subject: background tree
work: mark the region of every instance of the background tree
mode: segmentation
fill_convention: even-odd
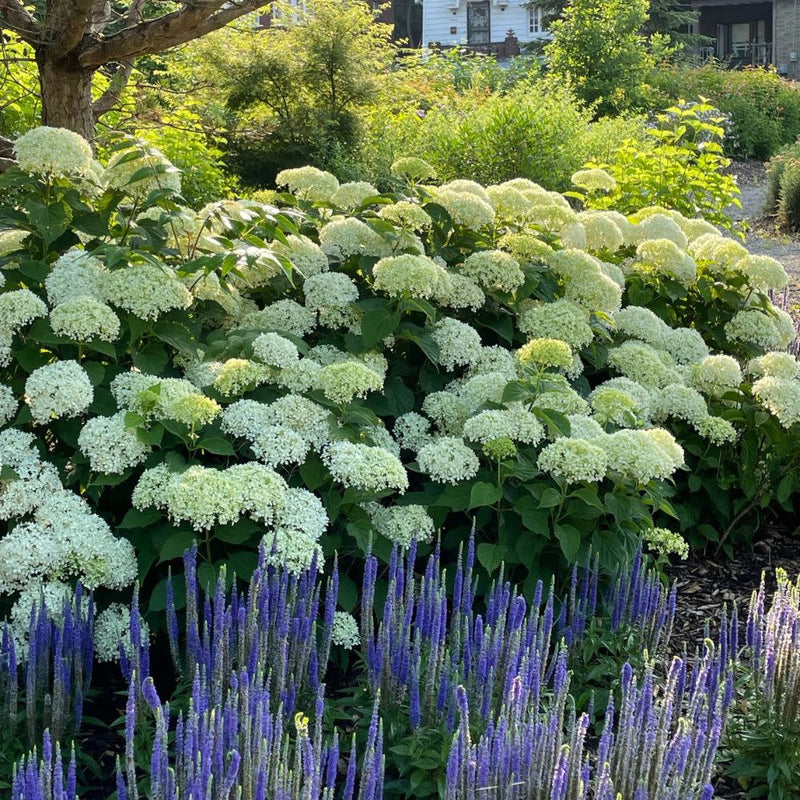
[[[587,104],[595,106],[597,115],[617,113],[635,104],[643,90],[648,71],[653,65],[653,57],[648,53],[646,39],[641,32],[648,19],[649,0],[573,0],[564,10],[561,17],[551,24],[554,39],[544,48],[552,71],[557,76],[570,81],[577,96]]]
[[[0,27],[9,30],[32,47],[38,69],[43,124],[71,129],[92,141],[96,120],[115,105],[129,78],[136,56],[159,52],[205,35],[267,4],[267,0],[185,0],[167,5],[171,9],[164,14],[164,4],[133,0],[122,4],[98,0],[49,0],[28,7],[18,0],[0,0]],[[92,97],[93,79],[100,68],[108,70],[111,78],[104,92],[97,98]]]

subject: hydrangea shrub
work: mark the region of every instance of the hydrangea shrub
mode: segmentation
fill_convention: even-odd
[[[198,541],[201,582],[213,581],[222,563],[241,576],[253,573],[258,543],[265,540],[273,562],[299,572],[338,553],[344,568],[340,603],[346,612],[355,608],[364,552],[388,559],[392,545],[441,536],[443,560],[452,559],[474,523],[479,564],[490,573],[505,561],[509,575],[533,588],[540,574],[583,559],[591,546],[606,569],[634,553],[641,536],[661,553],[686,552],[680,533],[724,540],[727,533],[704,520],[689,493],[700,488],[720,507],[720,519],[734,525],[775,497],[786,504],[796,479],[786,433],[796,431],[798,373],[785,349],[796,334],[790,317],[769,300],[788,280],[779,263],[756,256],[706,223],[657,206],[627,217],[613,210],[585,210],[523,178],[487,188],[463,179],[435,186],[414,159],[396,164],[397,192],[382,196],[309,167],[283,171],[275,204],[224,200],[196,211],[181,205],[178,174],[161,155],[125,141],[104,168],[72,145],[57,165],[35,138],[21,140],[22,166],[1,178],[12,198],[0,221],[0,395],[1,518],[10,523],[0,549],[16,555],[0,560],[0,591],[12,600],[51,582],[80,580],[87,588],[116,592],[139,578],[152,611],[165,605],[165,565]],[[768,466],[737,496],[730,476],[755,453]],[[576,180],[612,185],[597,171]],[[58,131],[34,136],[57,142]]]

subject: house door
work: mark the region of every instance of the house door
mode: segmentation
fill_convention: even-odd
[[[476,2],[467,2],[467,36],[468,44],[489,44],[491,40],[490,33],[490,7],[489,0],[479,0]]]

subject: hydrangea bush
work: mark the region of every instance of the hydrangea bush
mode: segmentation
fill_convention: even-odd
[[[71,144],[72,161],[54,163],[46,148],[22,137],[22,166],[1,178],[9,198],[0,220],[0,397],[1,516],[9,525],[0,543],[0,593],[14,601],[43,584],[79,579],[87,588],[118,591],[139,577],[151,611],[165,606],[165,565],[199,542],[201,582],[213,581],[221,563],[242,576],[253,572],[258,544],[265,540],[273,562],[299,572],[338,553],[342,566],[341,607],[352,611],[367,550],[387,561],[392,545],[441,536],[443,561],[451,561],[473,524],[477,531],[477,560],[489,572],[505,561],[509,575],[532,591],[539,576],[584,558],[591,546],[607,570],[635,551],[641,536],[662,555],[687,550],[682,535],[721,540],[754,510],[791,499],[800,388],[796,363],[784,350],[796,334],[790,317],[770,300],[788,281],[780,263],[750,253],[707,223],[657,206],[627,217],[612,210],[582,210],[525,179],[488,187],[460,180],[437,186],[412,158],[395,165],[396,192],[384,196],[308,167],[281,172],[276,204],[225,200],[196,211],[181,205],[179,175],[161,155],[125,139],[104,168]],[[721,524],[702,519],[698,490],[711,498]],[[576,181],[612,184],[597,171]],[[57,141],[60,132],[27,135]]]

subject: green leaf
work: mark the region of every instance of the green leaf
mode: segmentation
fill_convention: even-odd
[[[572,563],[577,555],[581,542],[581,533],[574,527],[567,524],[556,524],[554,531],[555,535],[559,542],[563,554],[567,561]]]
[[[571,432],[571,428],[567,416],[560,412],[553,409],[548,409],[536,407],[532,410],[538,418],[547,425],[552,438],[554,435],[569,436]]]
[[[24,260],[20,262],[18,267],[20,274],[38,283],[44,283],[50,271],[50,266],[43,261]]]
[[[96,362],[83,362],[82,365],[84,369],[87,373],[92,384],[95,387],[99,386],[102,382],[105,374],[105,368],[103,365]]]
[[[24,206],[34,227],[48,246],[66,232],[72,219],[72,211],[68,204],[62,200],[56,200],[47,205],[36,200],[30,199],[25,202]]]
[[[354,610],[358,603],[358,590],[354,581],[347,574],[340,574],[339,581],[338,603],[341,608],[349,612]]]
[[[131,507],[127,512],[118,526],[121,529],[129,529],[146,528],[162,520],[162,513],[155,509],[151,509],[139,510]]]
[[[189,328],[179,322],[171,320],[162,320],[155,325],[152,330],[154,336],[160,340],[174,347],[175,349],[188,354],[194,354],[197,350],[197,340]]]
[[[572,491],[569,496],[571,498],[577,498],[587,505],[597,509],[602,512],[605,510],[603,504],[598,495],[596,487],[585,487]]]
[[[165,539],[159,550],[159,563],[170,560],[182,557],[185,551],[191,547],[196,538],[196,534],[191,531],[180,530]]]
[[[311,491],[315,491],[327,482],[330,477],[328,472],[318,455],[312,453],[307,457],[305,461],[300,467],[300,475],[306,488]]]
[[[211,435],[200,439],[197,443],[197,448],[213,454],[225,456],[233,456],[236,452],[232,444],[226,439],[220,436],[215,436]]]
[[[503,563],[506,557],[506,548],[501,545],[487,543],[483,543],[478,545],[476,553],[479,563],[491,574]]]
[[[470,495],[469,508],[488,506],[492,506],[502,498],[503,494],[502,488],[492,484],[484,482],[477,482],[472,485]]]
[[[553,508],[559,505],[562,501],[562,493],[552,487],[548,487],[544,491],[541,496],[538,507],[541,509]]]
[[[261,530],[260,526],[248,518],[243,518],[231,525],[219,525],[214,528],[214,535],[215,539],[230,544],[239,545],[245,543],[255,534]]]
[[[237,551],[229,555],[225,561],[229,578],[231,581],[234,575],[238,578],[249,582],[258,564],[258,556],[255,552],[249,551]]]
[[[396,313],[392,313],[387,309],[375,309],[366,311],[362,314],[361,325],[362,338],[366,347],[370,348],[387,337],[393,334],[400,322],[400,315]]]

